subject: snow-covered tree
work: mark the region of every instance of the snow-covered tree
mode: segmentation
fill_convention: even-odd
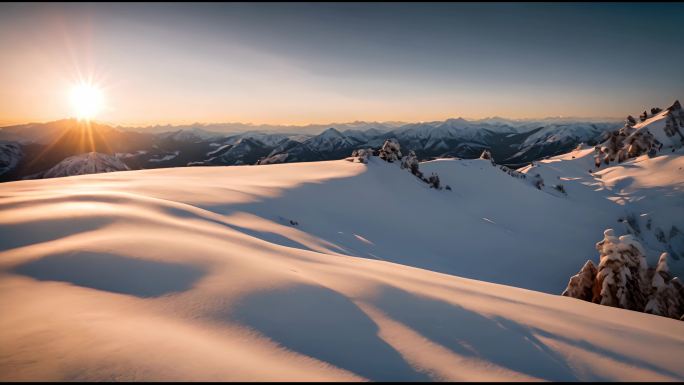
[[[684,142],[684,136],[680,130],[680,126],[684,124],[680,119],[677,119],[677,116],[671,110],[667,114],[666,123],[664,129],[665,132],[668,137],[673,137],[676,133],[679,137],[681,142]]]
[[[404,156],[401,161],[401,169],[407,169],[413,174],[419,177],[423,176],[422,172],[419,169],[419,164],[418,159],[414,151],[410,150],[408,155]]]
[[[373,150],[371,149],[357,149],[352,152],[352,156],[349,160],[354,162],[361,163],[368,163],[369,158],[373,155]]]
[[[530,181],[537,189],[541,190],[544,186],[544,181],[540,174],[536,173],[534,176]]]
[[[684,315],[684,298],[681,293],[682,286],[678,279],[671,277],[667,263],[668,253],[662,253],[659,259],[658,265],[652,273],[651,284],[651,291],[649,299],[644,309],[644,312],[677,319]]]
[[[621,162],[629,158],[633,158],[649,152],[653,150],[656,151],[663,145],[647,130],[640,130],[630,135],[625,141],[624,147],[618,152],[618,162]]]
[[[619,154],[623,147],[623,143],[626,136],[626,128],[632,129],[631,126],[626,125],[622,129],[610,132],[607,138],[598,149],[595,157],[598,168],[601,162],[608,164],[619,158]]]
[[[588,260],[576,276],[571,277],[567,287],[561,295],[581,299],[587,301],[592,301],[593,295],[593,291],[598,270],[592,261]]]
[[[385,141],[379,153],[379,157],[384,160],[391,163],[400,160],[402,156],[399,143],[396,138],[390,138]]]
[[[643,309],[647,300],[645,293],[648,286],[647,279],[647,265],[643,248],[631,235],[615,236],[613,229],[607,229],[604,233],[604,239],[595,245],[600,254],[600,259],[592,302],[604,305],[628,309],[639,310]]]
[[[595,245],[601,257],[597,269],[591,261],[587,261],[578,274],[572,277],[562,295],[580,299],[604,305],[645,312],[681,320],[684,315],[684,287],[679,279],[670,274],[667,263],[668,253],[662,254],[655,268],[648,268],[643,248],[638,241],[631,235],[616,237],[612,229],[607,229],[604,233],[604,239]]]
[[[628,125],[633,126],[637,123],[635,118],[633,116],[629,115],[628,116],[626,120],[626,124],[630,124]]]
[[[386,140],[379,151],[378,156],[382,159],[390,163],[394,163],[396,161],[401,161],[400,166],[402,169],[406,169],[424,182],[430,185],[430,187],[441,190],[441,186],[439,176],[433,172],[427,179],[419,169],[419,164],[418,159],[414,151],[409,151],[408,155],[402,157],[400,146],[397,140],[393,138]]]
[[[430,186],[431,187],[439,190],[440,188],[441,190],[440,184],[440,180],[437,174],[433,173],[432,172],[431,176],[426,179],[426,181]]]
[[[600,168],[601,165],[603,160],[603,154],[602,150],[600,146],[597,146],[593,149],[595,150],[594,161],[595,166],[597,169]]]
[[[480,159],[491,160],[489,161],[493,164],[491,165],[495,165],[495,163],[492,155],[490,150],[485,148],[480,156]]]
[[[627,120],[622,128],[618,130],[612,131],[605,135],[605,139],[601,144],[595,147],[595,152],[594,161],[595,167],[600,168],[601,164],[609,164],[613,162],[623,162],[629,159],[645,154],[653,156],[662,148],[662,144],[656,138],[647,128],[635,129],[632,116],[628,116]],[[670,122],[665,131],[670,130],[671,134],[667,135],[674,135],[674,129],[668,128],[675,126]],[[643,113],[640,118],[644,118]]]

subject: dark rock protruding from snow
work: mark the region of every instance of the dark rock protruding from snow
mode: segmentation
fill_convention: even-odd
[[[597,269],[591,261],[587,261],[578,274],[572,277],[562,295],[580,299],[598,304],[654,314],[676,319],[681,319],[684,315],[684,287],[678,279],[670,274],[667,264],[668,254],[664,252],[660,257],[657,267],[653,268],[648,267],[642,245],[631,235],[616,236],[611,228],[604,231],[604,239],[596,244],[600,261]]]

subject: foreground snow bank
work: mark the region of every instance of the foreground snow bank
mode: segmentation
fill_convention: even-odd
[[[0,312],[0,380],[420,380],[684,380],[684,322],[593,304],[564,297],[463,278],[384,261],[390,259],[452,271],[464,266],[472,274],[508,270],[520,282],[541,282],[556,290],[542,275],[558,277],[564,285],[578,263],[569,247],[560,254],[572,261],[554,260],[543,240],[525,247],[538,223],[513,226],[515,217],[535,207],[552,211],[557,198],[508,176],[485,161],[427,163],[425,167],[458,184],[458,176],[484,175],[479,183],[458,185],[453,192],[432,190],[402,169],[371,160],[369,165],[342,161],[249,167],[202,167],[136,171],[9,183],[0,185],[0,308],[12,310]],[[500,211],[506,202],[490,201],[492,183],[508,183],[508,192],[524,206]],[[535,205],[526,205],[522,191],[531,191]],[[489,205],[473,205],[475,194]],[[505,275],[489,275],[505,281]]]

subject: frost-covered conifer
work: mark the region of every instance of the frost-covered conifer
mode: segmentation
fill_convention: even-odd
[[[673,111],[669,111],[667,115],[666,122],[664,129],[665,132],[668,137],[673,137],[676,133],[679,137],[681,142],[684,142],[684,136],[680,130],[680,126],[684,125],[684,119],[679,119]]]
[[[495,163],[492,155],[489,149],[484,149],[481,155],[480,154],[480,159],[491,160],[489,161],[493,164],[491,165],[495,165]]]
[[[604,239],[595,245],[601,257],[598,269],[588,260],[578,274],[572,277],[562,295],[580,299],[604,305],[617,307],[654,314],[676,319],[684,318],[684,286],[677,277],[672,278],[667,263],[668,253],[661,254],[656,268],[648,268],[643,248],[631,235],[616,237],[612,229],[607,229],[604,233]]]
[[[647,300],[645,293],[647,286],[647,265],[642,246],[630,235],[615,237],[613,229],[607,229],[604,233],[604,239],[595,245],[600,254],[600,260],[592,302],[604,305],[628,309],[639,310],[643,309]]]
[[[652,273],[649,299],[643,311],[649,313],[677,319],[681,317],[684,313],[684,299],[681,293],[681,284],[678,279],[672,277],[667,264],[668,254],[663,252],[660,257],[657,267]]]
[[[390,138],[385,141],[379,153],[379,157],[384,160],[391,163],[395,161],[399,161],[402,156],[399,143],[396,138]]]
[[[544,187],[544,183],[543,179],[540,174],[536,173],[534,176],[530,181],[536,188],[540,190]]]
[[[576,276],[571,277],[566,289],[561,295],[581,299],[587,301],[591,301],[593,297],[593,291],[595,280],[598,270],[592,261],[588,260]]]
[[[628,125],[633,126],[637,123],[635,118],[633,116],[629,115],[628,115],[626,124],[630,124]]]
[[[408,155],[404,156],[401,161],[401,169],[407,169],[413,174],[419,177],[422,177],[422,173],[419,169],[419,163],[416,155],[414,151],[410,150]]]
[[[439,190],[440,188],[441,190],[440,184],[440,180],[437,174],[433,173],[432,173],[430,177],[427,178],[427,182],[430,186],[431,187]]]
[[[361,163],[368,163],[369,158],[373,155],[373,150],[371,149],[357,149],[352,152],[351,160],[354,162]]]

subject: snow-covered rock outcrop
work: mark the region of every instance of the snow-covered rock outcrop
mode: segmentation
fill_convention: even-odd
[[[613,229],[609,229],[604,232],[604,239],[595,245],[600,254],[598,269],[591,260],[587,261],[579,273],[571,278],[569,283],[562,295],[580,299],[603,305],[650,313],[676,319],[684,318],[684,287],[678,279],[671,277],[667,263],[668,253],[663,253],[660,257],[656,268],[648,268],[643,247],[632,235],[615,236]]]
[[[105,154],[95,152],[91,152],[66,158],[55,166],[45,171],[28,177],[27,179],[49,178],[88,174],[105,173],[109,172],[130,170],[130,168],[118,158]]]

